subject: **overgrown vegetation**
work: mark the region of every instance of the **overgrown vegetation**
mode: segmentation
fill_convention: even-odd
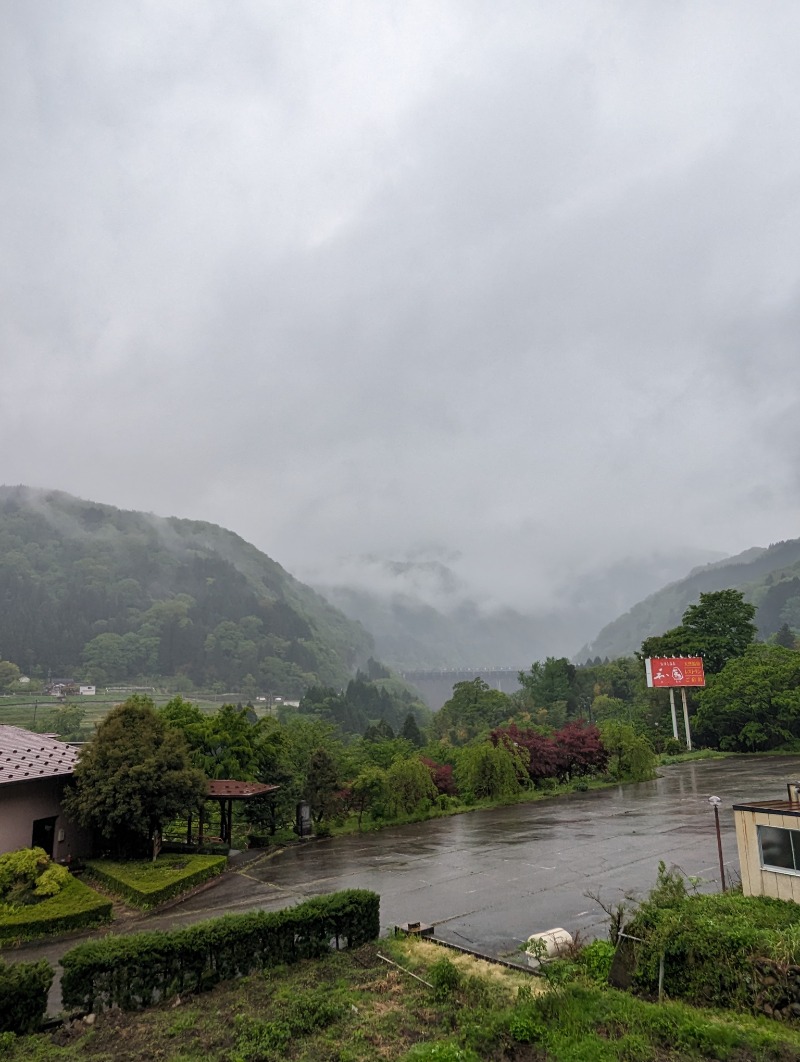
[[[391,1060],[529,1062],[631,1062],[721,1060],[732,1062],[788,1062],[800,1054],[800,1034],[791,1028],[745,1016],[697,1010],[680,1002],[655,1005],[617,991],[595,987],[587,980],[548,989],[530,975],[475,961],[418,941],[389,940],[287,967],[279,966],[215,988],[201,998],[187,995],[139,1013],[112,1011],[101,1014],[92,1028],[79,1020],[53,1034],[24,1037],[4,1045],[9,1062],[43,1059],[143,1062],[156,1054],[167,1062],[278,1062],[319,1062],[324,1059],[372,1062],[377,1058]],[[425,979],[431,988],[408,976],[406,969]],[[379,959],[379,953],[390,957],[402,970]]]
[[[766,959],[784,969],[800,962],[800,905],[768,897],[746,896],[737,891],[710,895],[692,893],[682,874],[661,864],[656,887],[640,906],[626,931],[644,942],[635,946],[635,968],[633,984],[638,991],[653,996],[658,992],[660,962],[663,956],[663,989],[668,996],[706,1005],[749,1009],[758,1006],[763,987],[757,975],[758,960]]]

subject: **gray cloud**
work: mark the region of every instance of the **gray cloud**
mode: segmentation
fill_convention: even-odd
[[[623,557],[690,546],[731,551],[798,534],[797,423],[800,200],[799,81],[800,10],[789,0],[766,5],[699,3],[342,3],[80,2],[66,6],[9,0],[0,11],[0,133],[3,139],[0,343],[5,355],[0,424],[1,480],[62,489],[125,507],[210,519],[235,529],[301,576],[363,553],[397,556],[434,543],[458,553],[457,574],[488,599],[549,608],[572,578]]]

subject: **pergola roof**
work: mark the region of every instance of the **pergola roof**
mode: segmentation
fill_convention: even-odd
[[[72,775],[79,754],[79,749],[53,737],[36,733],[11,725],[0,725],[0,785],[16,782]]]
[[[213,779],[208,782],[207,794],[208,798],[226,799],[247,799],[268,794],[280,788],[278,785],[266,784],[255,782],[224,779]]]

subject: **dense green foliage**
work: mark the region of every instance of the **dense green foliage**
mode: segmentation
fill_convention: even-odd
[[[659,636],[650,637],[643,642],[641,652],[642,657],[697,656],[703,656],[706,674],[718,674],[728,661],[742,655],[754,640],[757,630],[754,622],[755,606],[745,601],[742,592],[733,589],[701,594],[698,603],[689,606],[684,613],[681,624]]]
[[[729,662],[721,673],[699,695],[696,721],[697,733],[706,742],[722,749],[745,752],[763,751],[800,739],[800,651],[760,644],[752,647],[742,656]]]
[[[65,1007],[94,1012],[116,1006],[129,1010],[149,1006],[152,1002],[185,993],[204,990],[219,982],[251,972],[323,955],[335,941],[335,947],[357,947],[379,936],[379,896],[364,890],[348,890],[320,897],[281,911],[230,915],[171,932],[156,932],[108,937],[79,945],[62,956],[62,996]]]
[[[127,861],[119,863],[106,860],[86,860],[85,867],[86,875],[101,884],[110,891],[142,909],[149,909],[201,884],[222,873],[227,864],[227,857],[217,855],[169,855],[161,854],[156,861]]]
[[[0,643],[7,658],[30,675],[74,675],[98,685],[151,680],[158,676],[180,676],[183,689],[199,686],[296,696],[314,682],[343,686],[355,665],[368,656],[373,643],[361,626],[346,619],[316,593],[293,578],[274,561],[232,533],[212,524],[123,511],[58,493],[0,487]]]
[[[93,829],[111,851],[127,855],[146,854],[156,833],[173,818],[198,806],[206,792],[206,780],[201,771],[191,767],[186,740],[177,728],[167,726],[148,698],[135,695],[109,713],[99,726],[93,739],[83,748],[63,803],[66,813],[85,827]]]
[[[46,1010],[48,994],[54,975],[54,971],[45,959],[34,963],[18,963],[10,965],[0,961],[0,1032],[12,1032],[18,1034],[33,1032],[39,1027]]]
[[[371,726],[382,724],[390,729],[383,735],[392,737],[404,727],[409,728],[412,742],[419,733],[419,723],[428,723],[431,712],[404,684],[386,674],[371,678],[368,673],[359,672],[340,693],[331,687],[311,686],[305,693],[300,703],[300,712],[334,724],[345,734],[364,734]],[[368,664],[376,665],[371,659]]]
[[[78,879],[70,876],[57,895],[45,898],[33,905],[26,905],[0,915],[0,941],[16,941],[32,939],[101,924],[110,920],[112,911],[112,901],[100,895]]]
[[[675,870],[667,870],[662,863],[656,887],[639,909],[627,929],[628,933],[645,941],[637,947],[634,983],[638,990],[650,995],[657,993],[660,956],[664,956],[664,988],[668,996],[706,1005],[750,1008],[754,1006],[759,988],[755,978],[754,959],[763,958],[795,963],[800,959],[800,905],[768,897],[745,896],[735,891],[711,895],[687,893],[684,877]]]
[[[36,902],[46,897],[57,895],[69,879],[69,871],[64,867],[53,863],[45,851],[40,848],[28,848],[0,854],[0,913],[7,913]]]

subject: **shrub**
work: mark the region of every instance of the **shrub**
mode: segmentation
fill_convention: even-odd
[[[52,863],[49,856],[42,848],[37,847],[17,850],[0,855],[0,904],[7,909],[13,909],[21,905],[34,904],[40,899],[57,894],[64,886],[70,875],[66,868]]]
[[[595,940],[582,949],[578,955],[576,961],[583,969],[587,977],[592,981],[598,984],[603,984],[607,983],[612,962],[617,948],[611,942],[603,940]]]
[[[188,856],[160,855],[155,864],[150,860],[115,862],[103,860],[90,860],[86,862],[85,873],[113,892],[141,908],[146,909],[156,906],[200,884],[221,873],[227,865],[227,857],[218,855],[194,855]]]
[[[105,897],[101,896],[82,882],[68,874],[66,884],[55,896],[47,897],[34,905],[24,906],[0,915],[0,940],[16,940],[31,939],[97,925],[111,920],[112,902]]]
[[[9,1032],[23,1034],[36,1031],[46,1010],[48,993],[55,973],[46,959],[34,963],[20,963],[9,965],[0,961],[0,1032]]]
[[[258,911],[242,915],[230,915],[171,932],[153,932],[106,938],[78,945],[62,957],[62,997],[65,1008],[96,1010],[117,1006],[131,1011],[182,993],[205,990],[220,982],[258,970],[322,955],[331,947],[357,947],[379,936],[379,896],[363,890],[349,890],[307,901],[295,907],[274,912]]]
[[[444,957],[434,963],[428,971],[428,979],[433,986],[437,998],[443,999],[450,995],[461,985],[462,977],[457,967],[448,958]]]
[[[660,957],[664,956],[665,990],[669,996],[704,1005],[735,1007],[753,1007],[758,992],[755,959],[775,959],[783,963],[796,962],[800,954],[800,905],[767,897],[746,896],[733,892],[711,895],[689,895],[679,873],[660,864],[657,886],[642,905],[627,930],[645,942],[637,947],[637,962],[632,985],[641,992],[651,995],[657,993]]]

